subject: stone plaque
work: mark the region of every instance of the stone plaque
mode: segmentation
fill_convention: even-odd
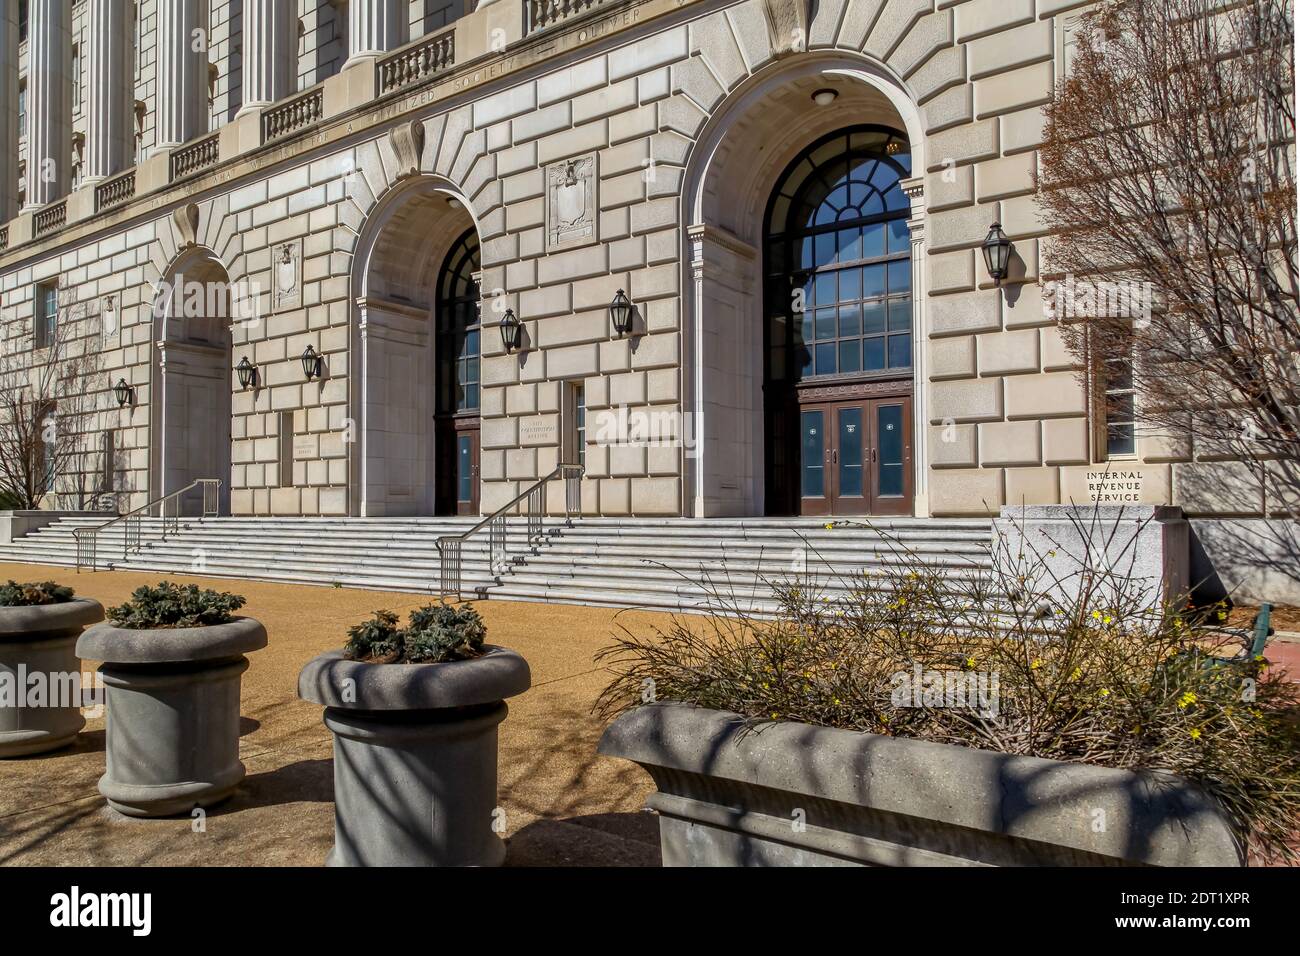
[[[313,435],[298,435],[293,438],[293,456],[295,460],[313,459],[317,457],[317,443]]]
[[[540,415],[521,419],[519,428],[520,436],[520,444],[525,447],[546,446],[552,446],[558,444],[558,415]]]
[[[272,309],[273,313],[299,307],[302,302],[302,240],[301,238],[275,244],[272,248],[271,279]]]
[[[561,161],[546,167],[546,249],[550,251],[593,243],[597,238],[597,160],[594,152],[583,156]]]

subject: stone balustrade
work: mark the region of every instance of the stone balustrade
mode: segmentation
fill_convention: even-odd
[[[266,111],[263,115],[263,140],[267,142],[298,132],[320,122],[324,117],[324,97],[323,88],[318,87],[298,97]]]
[[[219,135],[213,134],[188,144],[184,145],[171,154],[171,180],[176,180],[215,166],[219,160]]]
[[[611,0],[525,0],[525,35],[529,35],[579,16],[602,6],[612,5]]]
[[[136,186],[136,169],[131,169],[126,172],[96,186],[95,195],[95,211],[100,211],[118,206],[134,197]]]
[[[455,27],[431,36],[379,60],[377,65],[378,75],[378,90],[381,95],[421,82],[455,65]]]
[[[67,200],[63,200],[49,205],[35,213],[34,220],[34,230],[35,236],[40,237],[62,228],[67,222]]]

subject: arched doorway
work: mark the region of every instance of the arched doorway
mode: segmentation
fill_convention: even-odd
[[[212,251],[201,247],[189,250],[176,260],[157,292],[154,303],[156,363],[154,387],[151,391],[152,449],[150,498],[155,499],[179,490],[199,479],[221,479],[220,513],[229,514],[231,471],[231,422],[232,388],[230,287],[228,273]],[[195,489],[181,498],[182,514],[196,514],[203,505],[202,489]]]
[[[479,511],[480,355],[481,331],[479,282],[480,254],[477,232],[471,227],[462,234],[445,258],[438,277],[436,310],[437,342],[435,426],[437,459],[448,466],[439,470],[435,499],[435,514],[477,515]]]
[[[842,149],[828,144],[855,131],[880,130],[897,136],[903,144],[892,157],[917,174],[899,183],[909,211],[893,210],[910,231],[913,287],[925,288],[923,171],[926,167],[923,122],[909,91],[888,70],[859,54],[825,51],[787,60],[742,82],[713,112],[687,162],[681,210],[687,226],[683,318],[683,406],[692,419],[694,443],[683,459],[684,513],[699,516],[787,515],[800,512],[799,463],[797,415],[784,436],[782,476],[773,475],[776,459],[773,413],[782,394],[789,425],[794,374],[803,374],[803,365],[772,380],[771,325],[783,316],[788,361],[802,341],[802,321],[792,322],[792,267],[786,262],[780,300],[770,293],[776,267],[769,254],[769,217],[790,172],[814,151]],[[869,510],[926,515],[925,392],[928,327],[924,294],[911,297],[912,360],[910,374],[885,367],[871,384],[873,389],[913,387],[914,416],[904,449],[912,459],[908,492],[897,502],[882,494]],[[798,381],[799,391],[865,383],[871,376],[859,370],[856,383],[840,376],[837,359],[836,377],[820,383]],[[812,371],[816,374],[815,334]],[[841,511],[838,500],[827,507]],[[864,305],[862,298],[844,304]]]
[[[478,454],[480,344],[477,229],[465,203],[444,183],[431,177],[413,177],[393,189],[372,208],[357,246],[353,279],[356,308],[352,343],[360,371],[350,397],[359,440],[352,449],[349,513],[364,516],[397,516],[477,514],[479,493]]]
[[[765,328],[764,402],[767,508],[769,514],[911,514],[913,326],[910,202],[899,184],[912,174],[906,134],[884,126],[862,126],[834,132],[814,142],[786,168],[770,198],[764,226]]]

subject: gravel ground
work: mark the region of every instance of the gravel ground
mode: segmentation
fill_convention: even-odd
[[[321,722],[321,707],[296,698],[296,678],[301,665],[320,652],[343,645],[346,628],[381,607],[404,613],[431,600],[428,596],[168,575],[166,579],[238,592],[248,599],[242,612],[265,623],[270,646],[252,654],[242,687],[241,756],[249,774],[236,796],[210,811],[201,829],[188,820],[132,820],[107,809],[95,786],[105,767],[103,718],[89,721],[76,746],[54,754],[0,762],[0,865],[320,865],[333,840],[331,737]],[[594,754],[602,726],[589,712],[606,679],[592,659],[620,622],[636,628],[666,620],[663,614],[560,605],[481,601],[477,606],[489,628],[489,641],[519,650],[532,665],[533,689],[509,702],[511,712],[501,728],[499,798],[506,815],[507,865],[658,865],[657,821],[639,809],[654,785],[637,766]],[[137,585],[159,581],[158,573],[74,571],[43,566],[0,564],[0,580],[57,580],[108,606],[122,602]]]

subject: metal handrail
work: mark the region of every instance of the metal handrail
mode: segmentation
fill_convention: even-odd
[[[565,478],[565,515],[566,521],[581,510],[581,496],[580,481],[584,473],[584,465],[561,463],[548,474],[521,492],[504,505],[461,534],[441,536],[435,540],[440,554],[440,595],[444,597],[451,593],[460,598],[462,590],[461,561],[462,546],[465,541],[486,527],[488,531],[490,566],[492,573],[497,574],[504,570],[507,555],[506,520],[509,512],[522,502],[526,502],[523,514],[527,517],[527,546],[532,546],[541,536],[545,510],[544,489],[549,482],[558,477]]]
[[[78,572],[86,565],[92,571],[97,569],[97,555],[98,535],[119,523],[124,523],[123,546],[123,560],[131,551],[141,551],[142,521],[155,506],[160,506],[159,515],[162,519],[162,540],[166,540],[168,533],[179,531],[180,497],[200,485],[203,490],[203,518],[219,515],[221,479],[197,479],[186,486],[125,513],[96,528],[73,529],[73,534],[76,544],[76,568]],[[170,502],[171,514],[167,513]]]

